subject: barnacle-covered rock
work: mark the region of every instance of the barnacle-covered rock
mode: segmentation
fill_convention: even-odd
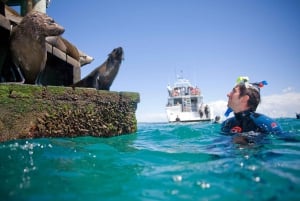
[[[108,137],[136,132],[137,128],[137,124],[135,114],[139,100],[139,94],[134,92],[113,92],[82,88],[60,87],[44,87],[32,85],[4,84],[0,84],[0,141],[22,138],[47,137],[66,137],[87,136]],[[12,92],[18,96],[11,96]]]

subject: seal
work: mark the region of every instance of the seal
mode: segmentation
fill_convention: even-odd
[[[94,60],[94,58],[88,55],[84,52],[78,49],[79,54],[80,56],[79,61],[81,65],[82,66],[83,66],[90,63]]]
[[[101,65],[95,69],[89,74],[84,78],[78,82],[72,85],[74,87],[78,87],[95,88],[98,90],[110,90],[110,86],[111,86],[119,70],[121,63],[123,59],[123,51],[122,47],[120,47],[113,49],[113,50],[108,56],[107,60]]]
[[[48,36],[47,38],[46,36],[46,41],[53,46],[59,49],[67,54],[76,60],[79,61],[81,66],[91,63],[94,59],[94,58],[88,55],[82,51],[80,50],[74,45],[66,39],[60,36]]]
[[[10,50],[13,63],[21,70],[24,76],[23,82],[28,84],[32,84],[39,83],[38,75],[44,70],[47,58],[46,39],[47,36],[56,36],[60,35],[64,32],[64,28],[58,24],[50,17],[44,13],[36,11],[32,11],[26,15],[18,25],[14,27],[11,33],[10,46]]]

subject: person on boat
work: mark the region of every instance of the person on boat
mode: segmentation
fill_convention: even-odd
[[[210,118],[209,117],[210,110],[208,105],[206,105],[204,109],[204,110],[206,117],[206,118]]]
[[[204,107],[202,103],[199,109],[199,113],[201,120],[204,114]]]
[[[223,134],[239,134],[235,140],[237,140],[237,143],[250,143],[261,137],[265,134],[274,133],[274,134],[283,132],[279,124],[271,118],[265,115],[256,112],[257,107],[261,100],[260,93],[260,88],[268,83],[264,81],[257,83],[249,83],[249,77],[239,77],[236,84],[232,90],[228,95],[228,107],[227,116],[229,115],[230,111],[234,111],[234,116],[224,121],[221,126],[221,130]]]
[[[199,88],[196,86],[195,91],[195,95],[200,95],[201,92]]]
[[[167,85],[167,89],[170,97],[172,97],[172,89],[170,85]]]

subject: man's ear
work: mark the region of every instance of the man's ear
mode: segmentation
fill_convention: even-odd
[[[245,96],[241,97],[241,101],[242,103],[246,103],[247,104],[250,97],[247,95],[243,95]]]

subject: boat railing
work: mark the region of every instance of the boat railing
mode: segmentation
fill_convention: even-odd
[[[180,88],[174,88],[170,91],[169,92],[169,96],[173,97],[180,96],[189,96],[187,95],[195,96],[199,96],[201,93],[199,88],[188,87],[187,89],[184,87]]]

